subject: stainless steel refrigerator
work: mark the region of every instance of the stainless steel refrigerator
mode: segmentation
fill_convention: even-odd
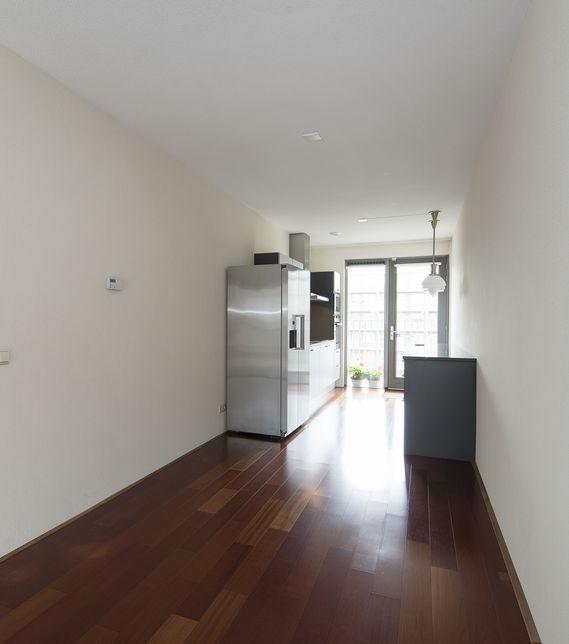
[[[227,276],[227,430],[284,437],[299,427],[308,419],[309,411],[310,272],[288,265],[272,264],[228,268]]]

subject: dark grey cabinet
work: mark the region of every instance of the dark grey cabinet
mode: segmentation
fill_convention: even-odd
[[[405,371],[405,399],[404,448],[405,454],[470,461],[475,461],[476,439],[476,362],[475,358],[433,357],[404,357]]]

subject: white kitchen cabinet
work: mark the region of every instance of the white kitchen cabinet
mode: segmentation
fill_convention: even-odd
[[[339,377],[339,351],[333,341],[325,341],[310,345],[310,402],[311,414],[315,411],[325,402]]]

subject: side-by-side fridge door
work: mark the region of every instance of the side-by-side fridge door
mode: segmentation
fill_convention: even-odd
[[[230,267],[227,272],[227,430],[277,436],[281,435],[282,426],[281,422],[282,394],[281,388],[283,331],[281,310],[282,286],[281,266],[277,265]]]
[[[283,301],[283,317],[286,313],[288,335],[286,382],[286,406],[283,404],[286,414],[283,424],[287,434],[293,431],[304,423],[309,417],[309,354],[310,332],[310,272],[286,267],[283,271],[283,276],[287,283],[283,285],[283,298],[286,302],[286,308]]]

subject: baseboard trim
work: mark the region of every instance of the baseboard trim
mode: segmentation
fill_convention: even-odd
[[[195,451],[224,435],[226,432],[224,431],[176,458],[162,466],[121,489],[79,513],[52,528],[4,555],[0,556],[0,563],[1,563],[22,551],[34,545],[43,539],[46,538],[82,517],[137,485],[143,481],[155,475],[166,468],[189,455]]]
[[[488,494],[479,470],[475,461],[473,467],[478,484],[484,503],[492,524],[493,529],[501,551],[512,586],[528,633],[530,640],[532,644],[542,644],[526,598],[518,576],[494,511]]]

